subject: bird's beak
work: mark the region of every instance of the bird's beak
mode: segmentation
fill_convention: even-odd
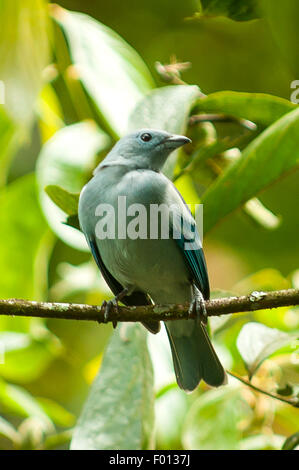
[[[163,142],[166,147],[169,148],[175,149],[180,147],[186,144],[191,142],[191,140],[187,137],[180,135],[172,135],[168,137],[167,137],[164,142]]]

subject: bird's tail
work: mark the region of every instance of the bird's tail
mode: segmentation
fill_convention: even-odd
[[[194,390],[202,378],[208,385],[216,387],[225,384],[227,379],[225,371],[216,354],[209,338],[206,328],[198,319],[194,320],[185,320],[166,322],[166,328],[170,342],[175,372],[178,384],[183,390],[190,391]]]

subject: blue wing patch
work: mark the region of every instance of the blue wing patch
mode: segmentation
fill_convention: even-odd
[[[205,300],[208,300],[210,297],[210,289],[208,276],[206,263],[198,232],[195,223],[192,226],[192,230],[194,237],[192,240],[184,236],[185,235],[181,232],[181,238],[174,238],[175,243],[176,243],[184,257],[185,261],[190,273],[190,278],[201,291]],[[192,249],[188,249],[188,245],[192,245]]]

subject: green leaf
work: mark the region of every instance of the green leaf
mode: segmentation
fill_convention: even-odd
[[[31,341],[30,336],[27,334],[18,332],[10,331],[0,332],[0,343],[5,353],[6,356],[8,352],[13,351],[21,350],[28,347],[30,345]],[[0,365],[0,369],[1,371],[1,367]]]
[[[299,163],[299,109],[296,109],[281,118],[268,128],[246,147],[241,157],[224,172],[208,189],[204,194],[201,201],[204,206],[204,228],[205,232],[209,231],[218,221],[253,197],[266,186],[277,179]]]
[[[144,97],[138,104],[131,114],[129,122],[128,131],[132,131],[144,127],[160,129],[173,133],[180,134],[184,134],[186,130],[188,117],[191,109],[196,99],[199,95],[200,91],[197,86],[181,85],[176,86],[169,86],[153,90]],[[164,172],[168,177],[172,177],[177,158],[177,152],[173,152],[168,159],[164,168]]]
[[[296,433],[288,437],[285,441],[283,445],[282,450],[293,450],[297,447],[299,446],[299,432]]]
[[[257,7],[257,0],[200,0],[201,7],[200,12],[201,15],[210,16],[226,16],[234,20],[239,21],[245,21],[254,19],[259,17],[259,13]]]
[[[261,3],[263,8],[263,12],[268,24],[274,40],[277,46],[277,48],[282,54],[294,75],[294,78],[298,78],[299,70],[298,43],[298,27],[299,5],[298,0],[285,0],[282,2],[273,2],[273,0],[263,0]]]
[[[44,142],[54,135],[58,130],[65,126],[63,119],[63,113],[61,104],[52,84],[47,82],[43,87],[39,96],[37,107],[37,112],[39,120],[39,125],[41,133],[42,141]]]
[[[59,186],[55,185],[49,185],[45,187],[45,191],[54,203],[62,210],[67,214],[71,216],[78,214],[78,209],[79,197],[80,193],[71,193],[67,191]]]
[[[44,411],[47,415],[57,426],[62,427],[69,427],[74,425],[75,420],[75,416],[59,404],[51,399],[45,398],[37,398],[38,402]]]
[[[4,190],[0,194],[0,224],[1,228],[0,239],[1,246],[6,248],[0,250],[0,269],[3,274],[0,278],[0,298],[33,298],[37,299],[40,295],[36,288],[36,275],[41,276],[46,276],[39,265],[39,272],[36,272],[35,260],[38,253],[39,247],[46,231],[46,224],[41,212],[37,199],[35,181],[34,175],[27,175],[12,183]]]
[[[78,214],[74,214],[76,215],[72,215],[68,217],[65,223],[65,224],[78,230],[81,230],[80,225]]]
[[[59,352],[61,348],[57,338],[44,328],[42,327],[40,337],[35,338],[28,334],[10,331],[0,332],[0,344],[3,349],[4,355],[4,360],[2,364],[0,362],[0,375],[6,379],[16,382],[28,383],[36,379],[42,374]]]
[[[280,450],[283,440],[283,436],[278,435],[273,433],[267,434],[254,434],[248,437],[246,437],[240,441],[239,450]]]
[[[84,185],[90,177],[97,161],[96,154],[106,148],[110,141],[107,135],[96,126],[93,121],[87,121],[65,127],[60,130],[44,145],[38,158],[37,175],[40,193],[40,198],[43,210],[49,224],[53,231],[64,241],[74,247],[82,250],[87,249],[83,234],[71,227],[65,226],[66,218],[65,212],[58,207],[63,205],[63,209],[68,213],[74,211],[77,196],[68,193],[79,193]],[[45,192],[45,187],[50,193],[51,197],[53,197],[58,206],[53,202]]]
[[[240,118],[244,118],[264,126],[268,126],[280,118],[285,114],[295,109],[297,105],[287,100],[276,96],[260,93],[250,93],[230,91],[221,91],[210,94],[199,99],[193,111],[195,113],[201,112],[212,113],[222,113]]]
[[[1,380],[0,383],[0,399],[4,409],[19,416],[32,417],[37,419],[39,423],[45,431],[54,431],[54,426],[50,418],[46,414],[35,398],[27,391],[23,388],[19,386],[11,384],[6,383]]]
[[[55,7],[54,16],[66,36],[72,61],[77,68],[80,79],[87,92],[97,106],[102,119],[115,137],[120,136],[126,131],[129,115],[137,103],[154,85],[153,80],[146,66],[134,49],[112,30],[85,14],[70,12],[59,7]]]
[[[14,443],[19,444],[21,440],[21,437],[17,430],[13,427],[11,423],[10,423],[0,416],[0,437],[1,435],[9,439]]]
[[[251,411],[248,404],[242,399],[239,388],[227,386],[217,390],[210,390],[196,400],[189,410],[186,418],[185,427],[183,434],[183,441],[185,449],[202,450],[233,450],[238,448],[242,433],[238,425],[241,420],[246,420],[250,419]]]
[[[16,129],[11,119],[10,119],[2,106],[0,106],[0,187],[5,183],[8,166],[12,152],[13,143]]]
[[[14,121],[23,127],[31,120],[34,109],[34,104],[43,82],[42,73],[45,67],[49,62],[49,28],[48,5],[46,1],[42,0],[32,0],[12,2],[8,0],[5,0],[0,2],[0,29],[1,33],[0,50],[0,76],[5,85],[5,108]]]
[[[243,326],[237,338],[237,346],[246,366],[250,378],[254,375],[264,360],[285,346],[291,344],[298,338],[298,334],[294,334],[286,333],[277,329],[271,328],[259,323],[251,322]]]
[[[106,351],[100,371],[93,384],[89,395],[75,429],[71,446],[73,450],[81,449],[92,450],[99,449],[120,450],[129,449],[133,450],[151,447],[151,437],[153,430],[153,408],[154,404],[153,375],[151,363],[146,344],[146,330],[136,322],[131,324],[120,324],[115,331]]]

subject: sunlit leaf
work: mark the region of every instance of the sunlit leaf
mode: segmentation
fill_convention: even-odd
[[[222,113],[249,120],[267,127],[285,114],[297,108],[297,105],[285,99],[272,95],[260,93],[250,93],[230,91],[221,91],[210,94],[199,99],[193,112]]]
[[[259,434],[251,436],[245,438],[240,441],[239,449],[242,450],[279,450],[283,441],[283,436],[272,434]]]
[[[157,397],[155,404],[155,424],[157,444],[160,450],[163,445],[162,449],[176,449],[178,445],[181,445],[181,439],[182,429],[185,419],[185,418],[190,406],[188,402],[188,397],[185,392],[178,388],[177,383],[175,382],[168,385],[168,391],[167,386],[159,390],[159,397]]]
[[[146,344],[146,330],[136,322],[135,324],[119,325],[114,334],[107,348],[99,373],[94,382],[76,427],[71,446],[72,450],[83,449],[91,450],[100,449],[131,449],[135,450],[150,447],[153,428],[153,383],[152,368]]]
[[[298,146],[299,142],[299,108],[295,110],[287,114],[277,121],[256,138],[242,153],[242,157],[229,167],[208,189],[204,194],[201,201],[204,205],[204,229],[207,233],[215,224],[225,216],[253,197],[266,186],[298,164],[299,158]]]
[[[45,192],[45,188],[51,186],[59,186],[64,189],[54,191],[56,199],[58,198],[60,207],[63,203],[68,206],[68,213],[70,212],[69,205],[71,199],[72,213],[74,209],[74,198],[67,193],[79,193],[84,185],[91,176],[93,170],[96,164],[96,154],[105,148],[109,142],[109,138],[91,121],[87,121],[65,127],[58,131],[43,147],[39,156],[37,171],[38,182],[40,190],[40,196],[41,202],[44,212],[49,224],[55,233],[65,242],[76,248],[83,249],[87,249],[83,234],[76,230],[65,225],[66,219],[66,214],[57,205],[53,203]]]
[[[59,427],[69,427],[74,425],[75,420],[75,416],[58,403],[50,399],[46,398],[38,398],[37,400],[40,405],[49,418]]]
[[[11,423],[10,423],[2,417],[0,415],[0,436],[2,435],[10,440],[14,443],[17,444],[19,443],[21,438],[18,432]]]
[[[4,352],[4,360],[0,367],[0,376],[12,381],[26,383],[35,380],[43,373],[50,363],[60,351],[59,344],[49,331],[47,336],[34,339],[31,335],[18,332],[7,331],[0,333],[0,343]]]
[[[38,109],[39,123],[41,131],[43,143],[50,138],[60,129],[65,126],[63,119],[63,115],[59,99],[54,90],[51,84],[46,84],[43,88],[40,94],[38,102]]]
[[[199,95],[200,91],[197,86],[181,85],[171,86],[155,89],[148,93],[138,104],[131,114],[129,120],[128,131],[132,131],[144,127],[160,129],[177,134],[183,134],[186,130],[188,117],[191,109],[196,99]],[[177,158],[177,152],[173,152],[168,159],[164,167],[164,172],[168,177],[172,177]]]
[[[6,274],[0,277],[0,298],[36,298],[40,293],[36,291],[35,276],[36,272],[35,261],[42,238],[46,230],[46,223],[42,215],[37,199],[35,183],[35,179],[32,175],[28,175],[10,184],[7,188],[0,193],[0,224],[1,228],[0,239],[1,246],[6,248],[0,250],[0,264],[1,272]],[[38,276],[46,275],[39,270]]]
[[[19,416],[32,417],[36,418],[44,429],[48,431],[53,431],[54,427],[51,419],[47,415],[34,397],[27,391],[22,387],[6,383],[1,380],[0,383],[0,399],[3,407],[11,413],[19,415]]]
[[[59,186],[55,185],[49,185],[45,187],[45,191],[54,203],[62,210],[69,215],[76,215],[78,212],[79,193],[71,193],[67,191]]]
[[[250,420],[252,413],[248,405],[242,398],[240,394],[240,389],[227,386],[217,390],[210,390],[198,398],[191,407],[186,418],[185,427],[183,434],[183,441],[186,449],[198,450],[233,450],[238,448],[242,432],[238,426],[241,420]]]
[[[32,118],[34,104],[42,84],[42,72],[49,60],[49,30],[48,7],[47,2],[43,0],[28,0],[25,2],[20,1],[14,2],[7,0],[3,0],[0,4],[0,30],[1,34],[0,47],[0,78],[5,84],[5,105],[6,109],[12,118],[22,127]]]
[[[31,341],[30,336],[27,334],[11,331],[0,332],[0,343],[4,351],[6,356],[8,352],[20,350],[26,348],[30,345]]]
[[[4,183],[7,175],[8,165],[12,151],[13,147],[13,143],[16,129],[12,121],[8,116],[3,107],[0,104],[0,187]]]
[[[258,271],[248,276],[241,280],[234,286],[234,290],[240,294],[238,295],[246,295],[250,292],[255,291],[266,291],[288,289],[292,287],[290,281],[283,276],[281,272],[276,269],[270,268],[266,268]]]
[[[298,407],[293,407],[288,404],[284,404],[280,403],[278,407],[277,405],[274,413],[272,425],[274,429],[284,430],[284,438],[281,444],[280,448],[283,446],[286,436],[290,436],[289,444],[291,445],[296,443],[292,440],[291,435],[295,437],[298,431],[299,409]]]
[[[291,334],[272,328],[270,328],[262,324],[254,322],[251,322],[244,325],[241,330],[237,339],[237,347],[244,361],[250,378],[253,376],[264,360],[283,347],[292,343],[298,338],[298,334]]]
[[[120,136],[126,131],[129,115],[137,103],[153,86],[153,80],[145,64],[135,50],[113,31],[99,22],[84,14],[68,11],[56,6],[53,10],[53,14],[66,36],[70,51],[71,58],[77,70],[78,75],[91,98],[97,106],[103,122],[112,131],[115,136]]]

